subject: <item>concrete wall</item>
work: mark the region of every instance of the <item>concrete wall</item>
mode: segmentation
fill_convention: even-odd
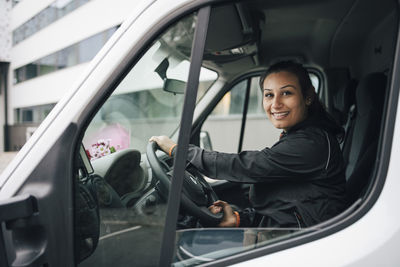
[[[11,1],[7,0],[4,0],[0,1],[0,62],[9,62],[11,57],[10,54],[11,44],[10,23],[10,21]]]
[[[9,120],[13,122],[14,121],[14,113],[12,109],[26,107],[55,103],[59,101],[83,71],[88,64],[89,63],[85,63],[57,71],[20,83],[14,85],[9,97],[9,112],[13,113],[13,114],[9,114]]]

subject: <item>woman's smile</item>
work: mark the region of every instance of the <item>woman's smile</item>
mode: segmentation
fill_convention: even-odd
[[[279,120],[281,120],[285,118],[289,115],[290,112],[288,111],[286,112],[271,112],[271,113],[274,118],[274,119]]]

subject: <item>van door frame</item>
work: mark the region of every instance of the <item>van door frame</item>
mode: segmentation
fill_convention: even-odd
[[[173,171],[170,190],[168,200],[166,219],[161,246],[161,250],[159,262],[159,266],[170,266],[173,258],[175,246],[175,236],[176,226],[181,198],[182,186],[186,164],[187,153],[187,149],[190,140],[194,110],[195,106],[199,82],[199,77],[202,64],[204,50],[210,13],[211,7],[207,6],[202,8],[198,11],[197,20],[192,48],[188,81],[186,86],[183,109],[181,120],[181,126],[179,130],[178,140],[178,144],[174,161]]]

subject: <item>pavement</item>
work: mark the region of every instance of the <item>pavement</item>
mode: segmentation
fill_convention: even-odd
[[[0,152],[0,175],[6,167],[12,160],[14,157],[18,152]]]

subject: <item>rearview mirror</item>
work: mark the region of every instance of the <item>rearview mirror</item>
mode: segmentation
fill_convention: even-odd
[[[183,94],[185,90],[186,84],[184,81],[182,81],[174,79],[168,79],[168,78],[164,80],[163,90],[169,92],[176,94]]]
[[[155,70],[155,71],[161,78],[164,81],[163,86],[163,90],[167,92],[170,92],[176,94],[183,94],[185,90],[186,84],[185,82],[180,80],[174,79],[169,79],[166,74],[169,64],[168,58],[165,58],[158,66]]]

